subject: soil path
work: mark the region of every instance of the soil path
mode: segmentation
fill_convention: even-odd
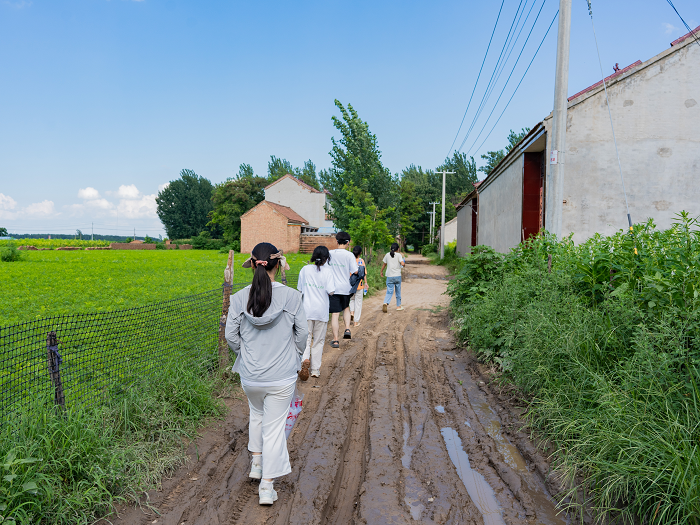
[[[162,484],[161,489],[145,495],[139,507],[121,508],[118,524],[210,525],[215,524],[407,524],[413,522],[432,524],[533,524],[550,525],[576,522],[557,514],[550,497],[549,464],[525,434],[520,431],[520,409],[488,384],[486,376],[468,352],[456,350],[448,322],[445,271],[420,256],[409,256],[402,292],[405,311],[382,313],[383,293],[365,301],[361,326],[353,330],[353,338],[335,351],[326,344],[321,378],[299,383],[299,391],[304,394],[304,407],[288,442],[294,472],[274,482],[280,498],[272,507],[260,507],[257,500],[257,484],[248,480],[249,458],[247,447],[247,403],[244,398],[227,400],[231,410],[225,420],[208,428],[190,449],[190,461]]]

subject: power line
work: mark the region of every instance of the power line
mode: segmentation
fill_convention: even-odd
[[[700,41],[697,37],[693,31],[688,25],[678,11],[674,5],[671,0],[667,0],[668,4],[671,6],[678,16],[688,31],[693,37],[698,45],[700,45]]]
[[[499,66],[511,34],[513,30],[513,27],[520,11],[523,0],[520,1],[507,35],[506,40],[497,60],[495,67],[487,86],[476,113],[464,138],[458,150],[461,151],[475,124],[485,103],[485,100],[492,84],[494,80],[494,77]]]
[[[483,132],[486,128],[487,124],[494,112],[507,86],[527,44],[537,22],[544,6],[546,0],[544,0],[540,8],[531,28],[511,71],[504,85],[500,94],[486,120],[481,130],[475,139],[469,151],[469,153],[476,143]]]
[[[483,69],[484,64],[488,54],[496,28],[497,27],[505,0],[502,0],[501,6],[500,6],[498,14],[483,60],[473,89],[466,109],[463,117],[455,137],[451,146],[448,152],[447,157],[448,159],[461,130],[477,86]]]
[[[547,30],[534,55],[519,82],[510,98],[507,103],[502,112],[487,135],[484,140],[477,149],[477,151],[482,147],[493,131],[507,109],[509,105],[512,100],[534,61],[551,28],[559,13],[559,11],[557,10]]]

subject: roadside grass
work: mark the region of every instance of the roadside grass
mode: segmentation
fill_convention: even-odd
[[[196,436],[197,429],[209,419],[223,416],[226,407],[213,396],[222,386],[222,379],[211,375],[209,360],[185,361],[174,359],[162,362],[158,372],[143,378],[127,389],[113,389],[105,405],[91,409],[72,409],[63,414],[53,407],[50,399],[36,399],[33,408],[20,417],[4,424],[0,432],[0,468],[14,458],[14,464],[0,481],[0,519],[0,523],[36,524],[86,525],[111,513],[115,503],[136,500],[143,491],[155,487],[163,476],[183,463],[186,443]]]
[[[194,250],[155,250],[55,251],[22,251],[22,260],[10,263],[0,262],[0,273],[3,277],[0,307],[0,327],[54,315],[118,310],[150,304],[214,289],[223,283],[223,273],[228,254],[214,251]],[[236,253],[234,264],[234,283],[249,283],[252,275],[250,269],[244,269],[240,266],[249,255]],[[305,254],[288,254],[287,258],[291,268],[289,275],[291,282],[309,256]]]
[[[449,286],[455,328],[462,343],[472,348],[482,361],[499,365],[504,379],[515,383],[530,401],[527,421],[550,440],[557,451],[554,465],[565,481],[565,493],[558,495],[574,511],[591,502],[599,514],[628,523],[671,524],[700,524],[700,235],[695,221],[682,214],[672,229],[658,232],[651,223],[635,226],[635,237],[623,232],[607,238],[599,236],[577,246],[568,240],[558,241],[544,234],[504,256],[483,245],[463,260],[461,270]],[[590,501],[579,501],[581,486]]]

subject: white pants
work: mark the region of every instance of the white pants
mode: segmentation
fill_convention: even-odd
[[[248,450],[255,453],[262,452],[263,479],[271,479],[291,473],[291,469],[285,433],[285,427],[291,401],[294,394],[296,385],[296,381],[285,386],[267,387],[242,386],[248,400],[250,413]]]
[[[310,358],[311,363],[310,370],[320,370],[322,359],[323,350],[327,330],[328,322],[325,322],[317,320],[307,320],[309,336],[308,336],[306,349],[302,358],[302,362],[305,360]]]
[[[352,314],[354,311],[354,321],[359,322],[361,317],[363,298],[364,294],[362,288],[358,287],[357,291],[351,298],[349,307]]]

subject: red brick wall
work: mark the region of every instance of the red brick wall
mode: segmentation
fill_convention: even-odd
[[[156,244],[135,243],[110,243],[110,249],[129,250],[156,250]],[[192,245],[188,244],[180,244],[178,249],[184,250],[188,249],[192,249]],[[165,245],[166,249],[177,249],[177,244],[168,244],[170,245]]]
[[[336,239],[334,234],[328,235],[314,235],[302,234],[300,238],[300,252],[305,253],[312,253],[316,246],[320,245],[325,246],[329,249],[336,249],[337,247]]]
[[[256,245],[261,242],[269,242],[286,253],[296,253],[299,248],[299,242],[300,226],[288,225],[287,218],[278,213],[268,206],[264,205],[253,210],[241,219],[241,252],[249,254]],[[294,232],[296,230],[296,239]]]

